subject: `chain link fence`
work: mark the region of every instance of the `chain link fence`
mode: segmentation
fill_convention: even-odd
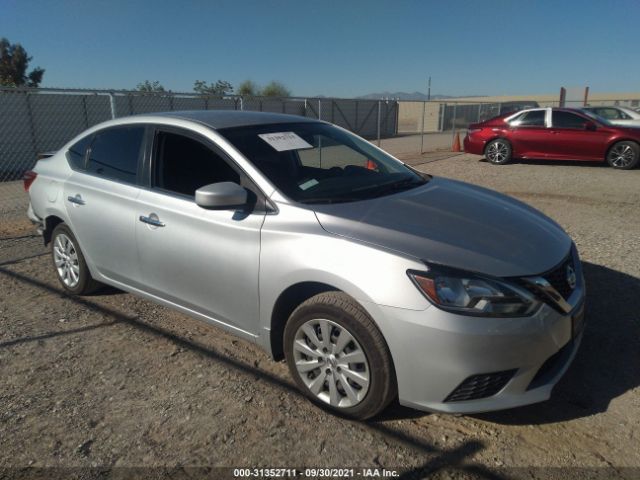
[[[362,100],[358,99],[237,97],[239,96],[207,97],[191,94],[170,93],[154,94],[138,92],[80,91],[56,90],[0,89],[0,182],[20,179],[26,169],[31,168],[40,153],[58,149],[77,134],[92,126],[109,119],[138,114],[167,111],[196,110],[240,110],[284,113],[326,120],[341,126],[369,139],[396,136],[398,105],[395,101]]]

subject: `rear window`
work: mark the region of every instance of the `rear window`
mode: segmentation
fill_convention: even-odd
[[[511,125],[516,126],[545,126],[545,120],[546,110],[535,110],[533,111],[526,112],[519,116],[511,122]]]
[[[138,163],[144,136],[144,127],[118,127],[98,132],[95,136],[91,146],[87,167],[87,171],[96,175],[129,183],[136,183]]]

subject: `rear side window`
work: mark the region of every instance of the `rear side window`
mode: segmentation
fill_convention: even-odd
[[[87,149],[90,144],[93,137],[92,135],[88,135],[77,142],[69,148],[67,156],[72,168],[79,170],[85,170],[85,158]]]
[[[136,183],[138,165],[144,136],[144,127],[120,127],[103,131],[96,134],[92,143],[87,164],[87,171],[97,175],[129,183]]]
[[[167,191],[189,196],[194,196],[197,189],[208,184],[222,182],[232,182],[240,184],[240,175],[230,164],[213,150],[202,143],[192,138],[178,134],[166,132],[159,132],[156,138],[156,154],[154,160],[154,186]]]
[[[586,119],[578,115],[569,112],[559,111],[553,111],[552,116],[552,123],[554,128],[566,128],[583,129],[585,124],[587,121]]]
[[[533,111],[526,112],[520,116],[514,121],[513,120],[512,125],[517,126],[538,126],[545,127],[545,120],[546,110],[535,110]]]

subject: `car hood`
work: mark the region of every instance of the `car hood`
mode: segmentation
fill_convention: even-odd
[[[355,240],[394,250],[427,262],[502,277],[535,275],[547,271],[558,265],[570,251],[571,240],[558,224],[526,204],[497,192],[457,181],[434,177],[424,186],[388,196],[358,202],[313,206],[321,226],[328,232]]]

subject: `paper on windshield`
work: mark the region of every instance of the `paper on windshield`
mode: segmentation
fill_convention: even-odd
[[[258,136],[279,152],[284,151],[303,149],[314,148],[294,132],[275,132],[277,133],[259,134]]]

